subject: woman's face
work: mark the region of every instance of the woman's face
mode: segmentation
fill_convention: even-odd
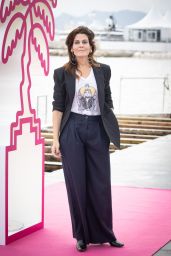
[[[89,40],[86,34],[77,34],[74,39],[73,44],[71,49],[71,53],[72,51],[76,57],[88,57],[89,53],[92,51],[91,48],[90,43],[89,45]]]

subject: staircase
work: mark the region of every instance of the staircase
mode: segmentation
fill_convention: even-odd
[[[135,116],[120,116],[118,115],[117,117],[119,124],[121,136],[121,149],[124,149],[128,147],[154,139],[158,138],[158,137],[166,135],[171,134],[171,116]],[[62,164],[60,159],[56,159],[51,153],[51,146],[53,141],[52,128],[53,127],[47,127],[42,129],[41,133],[45,140],[45,171],[53,171],[62,168]],[[111,143],[109,148],[109,152],[111,153],[115,151],[117,149],[114,149],[114,145]]]

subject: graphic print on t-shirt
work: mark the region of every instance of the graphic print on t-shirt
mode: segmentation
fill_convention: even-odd
[[[91,110],[91,111],[95,109],[96,105],[95,106],[96,101],[96,97],[97,93],[95,88],[91,86],[88,83],[86,84],[82,87],[79,90],[77,95],[78,105],[78,109],[79,111],[86,110]]]

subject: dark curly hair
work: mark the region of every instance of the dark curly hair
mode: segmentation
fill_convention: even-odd
[[[87,27],[85,26],[79,26],[69,33],[67,37],[65,42],[67,46],[68,50],[69,60],[69,62],[64,65],[66,70],[70,73],[76,76],[76,74],[75,72],[78,68],[78,64],[75,58],[74,62],[73,60],[73,56],[71,50],[76,35],[79,34],[83,34],[87,35],[92,51],[90,52],[88,57],[90,65],[93,66],[99,66],[99,64],[94,60],[94,56],[93,56],[96,49],[96,48],[94,40],[95,35],[94,32]]]

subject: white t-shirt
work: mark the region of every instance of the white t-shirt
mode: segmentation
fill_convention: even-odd
[[[79,79],[76,79],[75,94],[72,105],[71,112],[80,113],[78,114],[95,115],[100,115],[100,110],[99,105],[98,94],[97,85],[93,71],[92,67],[90,73],[87,78],[85,78],[81,76],[80,77]]]

